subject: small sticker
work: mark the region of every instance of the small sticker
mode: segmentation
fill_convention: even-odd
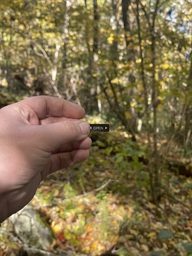
[[[101,132],[109,132],[109,124],[90,124],[90,131]]]

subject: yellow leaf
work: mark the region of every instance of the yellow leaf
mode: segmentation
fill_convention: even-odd
[[[54,234],[56,234],[60,233],[63,229],[62,225],[60,224],[62,223],[56,223],[53,221],[51,225],[51,228]]]
[[[107,39],[107,41],[110,43],[108,44],[112,44],[114,40],[114,34],[110,34],[110,35]]]
[[[131,111],[126,111],[125,114],[126,119],[131,119],[132,117],[131,113],[129,112]]]
[[[164,69],[168,69],[170,65],[168,63],[164,63],[163,65],[162,63],[160,67]]]
[[[72,235],[70,231],[68,230],[64,230],[64,238],[65,236],[66,240],[70,240],[72,237]]]
[[[92,228],[92,226],[88,225],[86,227],[86,233],[87,233],[91,232]]]
[[[136,63],[141,63],[142,61],[140,58],[136,60]]]
[[[137,101],[132,101],[130,105],[132,106],[130,107],[135,107],[137,103],[135,102]]]
[[[115,78],[110,82],[114,84],[122,83],[122,80],[118,78]]]
[[[150,232],[148,235],[148,237],[152,239],[156,238],[156,232]]]
[[[92,243],[90,248],[90,252],[95,252],[93,253],[97,252],[98,254],[102,253],[105,249],[105,247],[99,243],[93,242],[95,243]]]

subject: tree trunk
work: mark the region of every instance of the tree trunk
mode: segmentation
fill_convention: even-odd
[[[191,106],[192,100],[191,94],[192,90],[192,52],[191,50],[190,57],[190,66],[188,79],[187,83],[186,100],[185,104],[186,104],[185,118],[185,122],[184,139],[184,146],[185,152],[186,154],[191,145],[192,133],[192,110]]]
[[[93,30],[94,28],[93,44],[93,54],[94,60],[98,58],[98,54],[99,42],[99,29],[98,25],[99,21],[98,6],[97,0],[93,0],[93,13],[94,21],[93,25],[94,23]]]
[[[99,19],[98,4],[97,0],[93,0],[93,21],[94,27],[93,46],[93,50],[92,48],[93,55],[93,59],[92,57],[93,63],[93,71],[96,75],[94,77],[93,81],[94,87],[94,91],[92,88],[92,101],[94,97],[94,99],[96,103],[93,107],[95,110],[95,106],[97,106],[97,109],[100,114],[102,110],[102,106],[101,101],[97,96],[100,91],[100,85],[98,81],[98,69],[97,65],[98,59],[99,41]]]
[[[139,0],[137,0],[136,5],[136,17],[138,29],[139,51],[141,62],[141,78],[143,86],[144,91],[145,113],[145,118],[147,135],[148,145],[148,163],[150,182],[151,196],[154,203],[158,205],[158,201],[161,183],[160,175],[159,170],[160,170],[159,165],[159,157],[157,147],[157,104],[155,104],[157,100],[157,94],[158,88],[157,90],[156,73],[156,58],[157,60],[156,51],[156,39],[155,32],[157,15],[159,4],[159,0],[156,0],[156,3],[154,3],[154,9],[153,13],[147,13],[145,8]],[[151,80],[150,84],[147,83],[147,79],[145,70],[144,55],[144,48],[142,38],[142,34],[140,16],[140,11],[142,10],[145,16],[147,22],[150,35],[151,43],[150,53],[151,57]],[[151,114],[152,116],[152,127],[150,128],[150,124]],[[152,137],[151,134],[151,129],[152,128]]]
[[[126,47],[127,56],[127,60],[129,61],[133,61],[134,59],[134,51],[132,45],[130,48],[130,44],[134,43],[133,42],[131,36],[131,30],[130,19],[128,11],[129,7],[131,3],[131,0],[122,0],[122,17],[124,29],[124,35]]]
[[[110,19],[111,27],[113,31],[114,36],[113,41],[111,45],[110,53],[110,57],[113,63],[114,68],[116,69],[116,66],[115,61],[118,61],[119,57],[118,50],[118,43],[117,39],[119,32],[119,25],[117,15],[117,2],[114,0],[112,0],[111,3],[112,10],[112,14]]]
[[[65,0],[67,1],[64,1],[64,8],[65,10],[63,19],[62,40],[63,45],[62,50],[62,65],[63,87],[64,88],[66,89],[67,79],[66,71],[67,65],[67,51],[68,39],[68,35],[69,17],[69,11],[70,5],[69,0]]]
[[[159,0],[156,0],[154,12],[153,12],[151,25],[150,29],[151,35],[151,53],[152,73],[152,99],[153,119],[153,144],[152,157],[151,155],[152,162],[151,162],[153,170],[153,183],[154,191],[152,191],[152,195],[154,203],[158,206],[159,201],[159,199],[158,201],[160,191],[161,183],[159,169],[160,171],[159,164],[159,156],[157,148],[157,103],[156,105],[158,92],[156,77],[156,57],[157,59],[156,52],[156,34],[155,36],[156,21],[159,4]]]

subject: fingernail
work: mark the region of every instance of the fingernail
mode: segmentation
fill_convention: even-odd
[[[90,132],[90,125],[86,122],[81,122],[79,125],[82,131],[82,134],[88,135]]]

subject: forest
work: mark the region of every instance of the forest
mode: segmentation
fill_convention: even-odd
[[[0,108],[28,97],[39,95],[50,95],[71,101],[83,106],[86,111],[85,119],[91,124],[109,124],[111,130],[106,133],[91,131],[92,145],[89,159],[70,168],[56,172],[43,181],[32,201],[27,206],[0,225],[0,256],[13,255],[23,255],[113,256],[188,256],[192,255],[192,99],[192,0],[8,0],[0,0]]]

